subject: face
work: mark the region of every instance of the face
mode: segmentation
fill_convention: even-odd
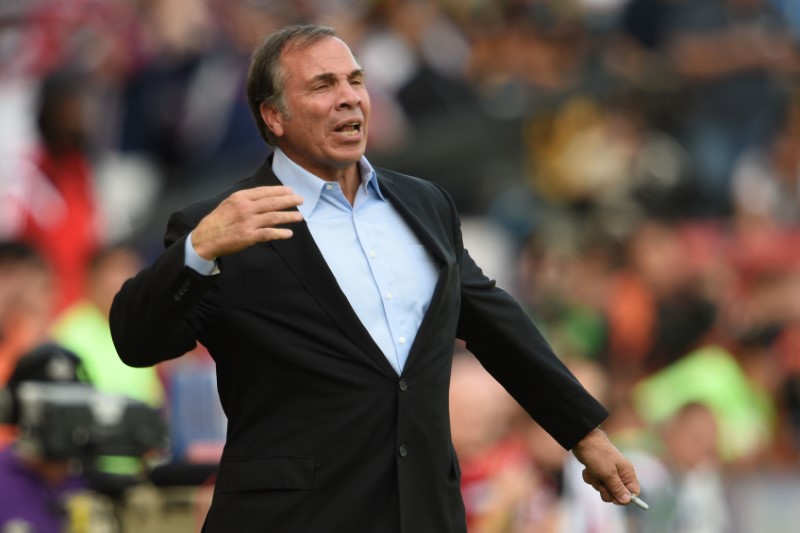
[[[142,267],[141,259],[135,251],[124,248],[120,248],[105,257],[100,265],[96,267],[92,274],[88,289],[92,299],[105,316],[109,315],[112,302],[115,295],[120,289],[126,280],[136,275]]]
[[[367,140],[367,126],[370,113],[370,101],[364,83],[364,75],[347,45],[337,38],[326,38],[311,45],[300,48],[289,46],[283,53],[281,60],[285,78],[284,96],[287,109],[286,114],[262,104],[261,116],[277,138],[277,145],[294,161],[307,170],[324,179],[335,179],[350,169],[355,170],[355,164],[365,152]]]

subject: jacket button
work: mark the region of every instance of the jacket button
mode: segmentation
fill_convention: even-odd
[[[408,454],[408,449],[406,445],[400,445],[398,452],[401,457],[406,457]]]
[[[408,389],[408,386],[406,380],[402,379],[401,379],[398,384],[399,389],[404,392]]]

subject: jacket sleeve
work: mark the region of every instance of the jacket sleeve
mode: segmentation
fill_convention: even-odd
[[[165,241],[166,249],[153,265],[144,269],[124,284],[113,300],[110,315],[110,323],[112,338],[121,360],[130,366],[139,367],[149,366],[182,355],[196,346],[198,332],[214,312],[201,300],[215,281],[216,276],[203,276],[185,266],[184,249],[186,236],[194,226],[184,214],[176,213],[169,220]]]
[[[608,414],[605,408],[589,394],[556,355],[528,315],[512,297],[496,286],[494,281],[485,275],[463,247],[459,219],[451,200],[453,232],[461,279],[461,299],[457,335],[487,370],[547,432],[566,449],[570,449],[581,439],[604,420]]]

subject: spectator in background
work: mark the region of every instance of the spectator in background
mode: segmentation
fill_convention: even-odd
[[[119,361],[111,336],[108,318],[112,299],[125,280],[134,275],[143,267],[143,261],[133,248],[123,245],[106,247],[97,252],[89,263],[85,294],[58,317],[52,327],[53,338],[79,356],[87,373],[95,387],[99,390],[124,395],[157,407],[163,406],[164,391],[155,368],[132,368]]]
[[[85,269],[100,240],[100,234],[91,164],[83,148],[87,133],[84,113],[85,81],[80,74],[70,71],[60,71],[46,77],[41,84],[36,118],[41,143],[32,155],[27,171],[18,176],[9,189],[0,192],[4,208],[10,211],[6,216],[9,226],[2,229],[7,235],[24,240],[39,249],[53,269],[56,292],[55,311],[62,310],[82,295]]]
[[[693,163],[694,185],[693,214],[721,216],[731,213],[730,174],[735,161],[747,148],[765,140],[774,128],[785,95],[778,79],[797,72],[798,60],[787,26],[766,0],[633,0],[629,7],[627,32],[643,47],[650,47],[664,63],[661,71],[674,73],[681,89],[671,98],[673,124]]]
[[[627,242],[627,266],[618,273],[606,305],[612,361],[615,370],[624,371],[636,379],[647,373],[655,371],[682,357],[712,330],[716,319],[716,307],[706,293],[702,278],[689,264],[688,249],[679,225],[664,221],[651,219],[641,221]]]
[[[658,433],[663,443],[663,450],[658,455],[660,460],[653,462],[641,471],[646,472],[649,480],[648,500],[651,505],[651,511],[647,513],[637,513],[630,516],[631,530],[643,533],[723,533],[734,531],[720,469],[721,465],[718,452],[718,423],[710,407],[700,402],[689,402],[676,411],[666,420],[658,426]]]
[[[508,531],[514,525],[519,508],[533,481],[529,473],[528,457],[519,441],[510,438],[510,416],[515,410],[512,399],[471,354],[463,353],[454,358],[453,363],[450,390],[451,429],[453,444],[458,455],[461,472],[461,489],[465,507],[468,530],[472,533],[499,533]]]
[[[513,533],[554,533],[559,530],[562,520],[562,500],[564,477],[564,466],[570,456],[539,424],[531,420],[520,419],[520,426],[515,429],[516,436],[522,444],[528,457],[527,476],[529,483],[516,511]],[[580,479],[580,469],[571,472],[578,475],[576,479]],[[618,506],[605,506],[615,508]]]
[[[184,115],[184,103],[189,101],[186,97],[200,60],[207,51],[214,33],[207,2],[192,0],[172,2],[156,0],[142,3],[138,19],[142,37],[140,62],[121,89],[122,111],[120,119],[119,143],[121,151],[144,154],[155,162],[169,178],[186,162],[181,144],[183,140],[181,125]]]
[[[552,344],[561,352],[598,359],[603,357],[607,343],[607,326],[603,311],[608,275],[610,264],[598,237],[588,235],[564,217],[553,214],[528,243],[520,256],[520,294]]]
[[[739,158],[734,167],[732,176],[734,212],[739,222],[758,226],[775,227],[788,227],[800,223],[800,101],[796,97],[784,113],[780,126],[773,134],[768,141],[747,151]]]
[[[243,89],[250,53],[263,35],[283,24],[296,8],[287,3],[269,2],[186,0],[157,0],[143,4],[140,20],[142,34],[147,37],[144,61],[131,76],[122,93],[123,107],[120,129],[120,150],[127,155],[143,155],[154,160],[163,171],[164,184],[169,188],[189,185],[195,186],[218,179],[220,175],[257,165],[263,156],[263,143],[253,126]]]
[[[686,405],[692,403],[702,403],[712,410],[718,425],[718,442],[720,457],[729,466],[752,464],[762,458],[772,443],[776,415],[774,401],[760,384],[754,382],[731,353],[719,346],[704,345],[638,383],[634,390],[634,402],[642,418],[652,425],[660,424],[672,417]]]
[[[74,471],[72,462],[66,458],[48,458],[23,439],[0,452],[0,531],[7,532],[63,533],[69,521],[68,502],[71,497],[87,489],[87,482]],[[3,409],[4,422],[20,423],[21,409],[19,391],[21,385],[28,382],[55,383],[73,383],[85,381],[78,357],[57,345],[47,344],[36,348],[19,359],[5,390]]]
[[[53,302],[53,278],[48,265],[43,257],[32,247],[23,243],[12,241],[0,242],[0,384],[4,384],[8,379],[20,356],[45,340],[52,316]]]
[[[353,48],[369,75],[366,81],[371,95],[374,120],[369,142],[370,155],[382,166],[415,175],[427,175],[453,193],[454,200],[463,212],[481,209],[506,177],[497,168],[514,160],[517,154],[515,138],[518,131],[492,119],[485,111],[465,75],[470,52],[466,35],[447,15],[446,9],[440,1],[374,2],[364,14],[365,25],[361,39]],[[490,137],[483,133],[490,130],[494,133]]]

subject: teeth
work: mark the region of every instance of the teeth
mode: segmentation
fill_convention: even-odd
[[[357,135],[360,131],[360,122],[353,122],[351,123],[347,123],[337,130],[339,132],[349,136],[353,136]]]

